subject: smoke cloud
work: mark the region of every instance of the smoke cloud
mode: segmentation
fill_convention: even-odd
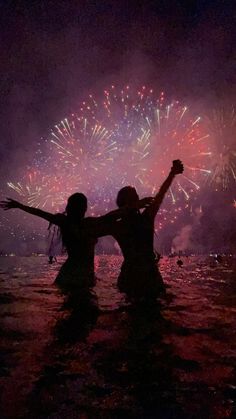
[[[200,223],[201,218],[203,214],[201,207],[196,209],[194,213],[192,218],[193,218],[192,224],[188,224],[182,227],[181,229],[173,240],[171,248],[172,248],[172,252],[175,253],[187,251],[198,251],[200,250],[199,245],[196,244],[195,236],[194,235],[197,229],[201,228]],[[202,251],[202,247],[201,245],[201,249]]]
[[[235,103],[236,95],[234,45],[234,2],[226,2],[222,8],[222,1],[206,2],[180,2],[172,0],[157,2],[147,1],[142,3],[122,1],[112,2],[112,6],[101,2],[82,2],[72,1],[66,2],[45,2],[34,2],[29,6],[28,2],[2,2],[0,15],[4,17],[1,22],[0,67],[1,75],[0,118],[1,130],[0,153],[0,172],[1,198],[11,195],[6,181],[20,181],[27,167],[32,165],[39,138],[47,137],[50,130],[58,121],[75,111],[82,99],[92,92],[98,92],[112,84],[119,86],[132,84],[134,88],[146,84],[157,92],[165,91],[166,95],[196,109],[200,115],[221,103]],[[215,206],[215,196],[210,200],[206,192],[201,202],[208,200],[208,205],[201,220],[188,223],[176,223],[169,235],[175,236],[172,245],[177,249],[184,250],[191,246],[198,248],[200,239],[206,247],[220,242],[222,234],[233,247],[235,224],[235,209],[230,208],[236,195],[229,191],[227,199],[222,195],[225,205],[215,208],[215,220],[220,220],[221,235],[215,229],[210,227],[212,210]],[[22,235],[29,249],[39,247],[42,239],[37,239],[40,230],[34,222],[15,213],[13,217],[0,213],[1,250],[25,248],[22,244]],[[200,229],[206,237],[213,236],[212,244],[202,240],[197,234]],[[35,241],[29,241],[34,235]]]

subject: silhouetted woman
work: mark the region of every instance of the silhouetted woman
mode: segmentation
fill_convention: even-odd
[[[119,220],[116,221],[112,224],[110,232],[117,241],[123,253],[124,259],[118,281],[118,285],[121,291],[126,292],[130,297],[138,298],[155,297],[161,292],[165,290],[164,284],[160,273],[157,266],[153,245],[154,237],[154,225],[155,217],[159,209],[165,195],[175,176],[183,172],[183,165],[180,160],[175,160],[168,176],[149,206],[141,213],[135,206],[139,199],[136,189],[130,186],[126,186],[120,190],[117,196],[117,204],[119,208],[126,206],[131,210]]]
[[[117,220],[120,216],[126,214],[126,209],[115,210],[101,217],[90,217],[84,218],[87,208],[87,199],[85,195],[81,193],[75,193],[69,197],[67,204],[65,214],[59,213],[53,214],[40,209],[24,205],[15,200],[9,198],[5,201],[0,202],[0,207],[6,210],[17,208],[26,212],[44,219],[50,223],[55,225],[60,228],[63,244],[67,250],[68,258],[60,270],[56,280],[57,283],[64,287],[68,287],[79,286],[79,288],[86,288],[91,287],[94,283],[94,250],[97,238],[107,234],[106,231],[110,224]],[[148,204],[149,199],[144,199],[137,203],[138,207],[142,207]]]

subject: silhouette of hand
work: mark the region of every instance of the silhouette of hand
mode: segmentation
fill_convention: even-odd
[[[20,208],[21,204],[17,201],[10,198],[7,198],[7,200],[3,201],[0,202],[0,208],[4,208],[2,209],[7,210],[14,208]]]
[[[183,173],[184,169],[183,163],[179,160],[175,160],[172,162],[172,166],[171,170],[173,174],[174,173],[175,175]]]
[[[149,206],[153,203],[154,199],[153,197],[146,197],[138,201],[138,209],[143,208],[145,208]]]

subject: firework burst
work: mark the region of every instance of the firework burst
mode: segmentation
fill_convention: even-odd
[[[159,181],[169,170],[170,162],[178,156],[185,162],[186,172],[184,180],[178,188],[184,194],[186,183],[188,190],[198,190],[203,178],[211,174],[208,167],[211,154],[209,146],[209,135],[205,128],[203,120],[199,117],[194,116],[186,106],[182,106],[176,101],[167,102],[163,92],[156,97],[152,88],[148,89],[144,86],[137,92],[132,91],[129,86],[118,92],[113,85],[110,90],[105,90],[101,105],[90,95],[88,101],[83,103],[80,108],[80,112],[96,121],[102,120],[105,126],[109,126],[112,133],[111,138],[116,142],[116,152],[113,158],[114,163],[120,170],[121,175],[120,184],[132,183],[136,186],[144,185],[145,189],[149,184],[149,189],[155,191]],[[115,175],[116,170],[112,170]]]
[[[112,134],[110,131],[100,124],[89,120],[85,117],[72,115],[71,120],[65,119],[52,130],[51,135],[51,143],[56,146],[57,151],[61,158],[63,163],[69,166],[68,170],[79,167],[86,171],[93,171],[98,172],[99,168],[104,167],[106,161],[113,161],[113,155],[115,150],[117,149],[116,142],[111,140]]]
[[[213,142],[213,150],[211,165],[211,175],[209,178],[209,182],[214,186],[215,190],[225,190],[229,189],[233,186],[235,186],[236,176],[236,115],[234,107],[232,106],[213,110],[208,119],[209,129]]]
[[[127,86],[119,92],[113,85],[110,90],[105,90],[98,100],[92,94],[79,107],[78,111],[56,125],[49,136],[40,147],[35,163],[36,171],[24,176],[22,182],[7,184],[27,201],[29,205],[42,207],[51,205],[54,209],[58,209],[70,194],[79,190],[87,194],[92,205],[92,215],[100,214],[113,208],[117,191],[123,186],[130,184],[136,186],[141,195],[155,194],[169,171],[173,159],[180,158],[185,164],[185,174],[176,180],[168,195],[169,199],[165,203],[158,219],[158,227],[162,228],[165,222],[174,222],[183,208],[188,207],[190,201],[196,197],[202,183],[209,174],[209,160],[211,153],[209,146],[209,137],[202,119],[192,114],[191,110],[175,101],[168,102],[163,93],[156,96],[153,90],[143,86],[137,93]]]
[[[15,191],[24,201],[26,203],[30,206],[53,209],[57,210],[63,206],[65,202],[66,196],[65,191],[63,194],[62,180],[63,179],[56,175],[43,175],[38,171],[32,169],[25,173],[21,182],[8,182],[8,187]]]

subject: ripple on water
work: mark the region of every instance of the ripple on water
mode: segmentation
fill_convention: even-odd
[[[167,286],[167,298],[159,304],[132,306],[117,289],[116,282],[121,263],[121,257],[103,255],[95,259],[96,274],[98,278],[94,291],[97,298],[98,307],[89,301],[72,306],[55,286],[54,281],[62,259],[57,264],[49,266],[46,258],[5,258],[0,273],[1,286],[0,303],[2,312],[0,350],[1,356],[0,383],[4,400],[3,413],[6,417],[77,417],[148,417],[205,418],[223,419],[231,416],[235,407],[235,373],[233,368],[236,361],[235,259],[226,260],[220,265],[214,265],[214,261],[202,258],[183,258],[184,265],[179,269],[175,259],[162,258],[160,268]]]

